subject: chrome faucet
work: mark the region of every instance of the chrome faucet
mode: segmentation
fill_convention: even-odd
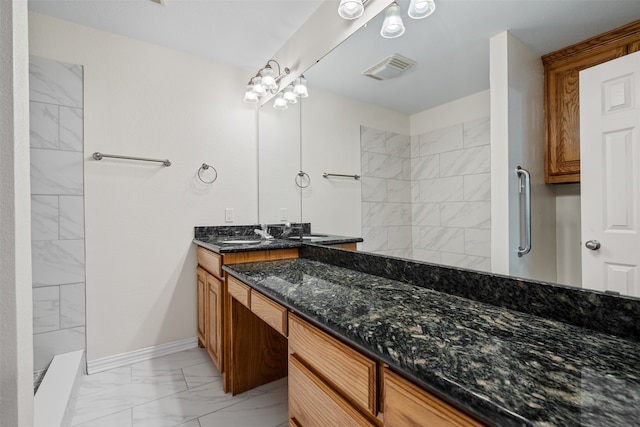
[[[273,236],[270,235],[268,231],[268,225],[266,224],[261,224],[261,229],[254,229],[254,233],[255,233],[261,236],[262,239],[273,239]]]
[[[293,230],[293,228],[289,222],[286,222],[283,227],[282,236],[283,238],[287,238],[291,233]]]

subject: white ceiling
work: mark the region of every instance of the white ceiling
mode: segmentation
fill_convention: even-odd
[[[407,0],[399,0],[407,30],[401,38],[390,40],[384,39],[378,34],[382,19],[378,17],[305,73],[310,89],[320,87],[405,113],[414,113],[489,88],[489,38],[507,29],[537,53],[541,55],[640,18],[640,0],[437,0],[437,9],[431,17],[415,21],[406,16]],[[157,5],[150,0],[29,0],[30,10],[111,32],[179,49],[253,71],[261,67],[308,18],[323,1],[319,0],[166,0],[166,6]],[[418,62],[401,77],[392,80],[378,81],[359,75],[363,71],[393,53],[399,53]]]
[[[28,0],[29,10],[102,30],[185,51],[256,72],[284,44],[321,4],[323,0],[165,0],[164,6],[149,0]]]
[[[412,20],[405,14],[409,0],[397,0],[401,7],[406,30],[403,36],[389,40],[379,36],[382,19],[380,15],[305,73],[311,94],[314,85],[374,104],[409,114],[419,112],[489,88],[489,38],[507,30],[539,55],[551,52],[640,18],[640,0],[436,0],[437,7],[433,15],[421,20]],[[360,75],[363,71],[394,53],[398,53],[418,62],[399,78],[379,81]]]

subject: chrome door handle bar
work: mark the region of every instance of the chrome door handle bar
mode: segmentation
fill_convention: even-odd
[[[518,256],[521,257],[529,253],[531,249],[531,184],[530,175],[528,171],[518,166],[516,169],[516,173],[518,177],[518,193],[524,195],[524,208],[520,215],[523,215],[525,230],[525,244],[522,246],[522,241],[518,249]]]

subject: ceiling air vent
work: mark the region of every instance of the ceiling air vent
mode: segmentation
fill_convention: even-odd
[[[362,72],[362,74],[377,80],[384,80],[397,77],[402,73],[415,64],[415,61],[398,54],[394,54],[379,63]]]

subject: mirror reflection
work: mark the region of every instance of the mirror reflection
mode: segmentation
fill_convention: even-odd
[[[299,188],[296,184],[295,179],[300,170],[301,126],[301,113],[302,98],[296,103],[289,103],[286,109],[279,109],[273,108],[273,102],[264,105],[259,112],[258,128],[259,132],[258,167],[259,189],[259,222],[273,224],[277,223],[298,222],[302,220]]]
[[[380,36],[382,16],[377,17],[306,72],[310,95],[299,120],[301,168],[311,177],[311,185],[301,193],[301,221],[311,222],[314,231],[363,237],[359,250],[484,271],[496,271],[492,264],[492,249],[503,242],[492,242],[492,227],[512,228],[511,219],[502,224],[492,217],[492,178],[513,179],[491,164],[491,144],[490,39],[505,30],[523,44],[542,71],[540,56],[640,18],[640,13],[627,2],[618,1],[615,9],[604,1],[578,2],[519,2],[438,2],[438,10],[426,20],[410,20],[405,13],[407,2],[399,1],[406,32],[398,39],[385,39]],[[577,286],[582,284],[581,259],[580,184],[549,185],[538,175],[534,195],[546,194],[545,211],[534,216],[532,257],[545,256],[538,264],[508,270],[513,275]],[[396,54],[415,62],[397,76],[380,80],[362,74]],[[542,80],[538,82],[540,99],[533,102],[519,94],[521,103],[535,106],[523,113],[542,117]],[[271,185],[268,177],[260,173],[260,218],[263,222],[263,191]],[[565,18],[579,2],[586,14],[567,23]],[[532,155],[537,171],[544,170],[541,144]],[[324,173],[362,176],[359,180],[342,177],[322,178]],[[261,108],[260,119],[272,106]],[[553,217],[551,222],[542,222],[540,217]],[[289,132],[273,125],[273,131]],[[521,151],[533,151],[524,144]]]

